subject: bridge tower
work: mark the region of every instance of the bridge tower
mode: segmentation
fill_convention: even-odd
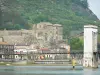
[[[97,46],[97,34],[98,30],[96,29],[99,27],[92,25],[85,25],[84,28],[84,52],[83,65],[85,67],[93,68],[97,68],[98,66],[98,59]]]

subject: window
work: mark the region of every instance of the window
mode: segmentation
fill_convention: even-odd
[[[38,33],[38,37],[40,37],[44,34],[41,32],[40,32]]]

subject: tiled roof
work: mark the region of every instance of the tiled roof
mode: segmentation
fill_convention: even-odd
[[[39,50],[50,50],[47,48],[42,48]]]
[[[7,45],[9,43],[5,42],[0,42],[0,44]]]

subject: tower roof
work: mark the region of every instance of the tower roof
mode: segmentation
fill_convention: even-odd
[[[95,25],[84,25],[84,28],[99,28]]]

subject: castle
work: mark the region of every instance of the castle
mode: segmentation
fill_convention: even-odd
[[[7,29],[3,30],[0,30],[0,42],[2,38],[3,42],[6,42],[10,44],[17,45],[22,45],[22,44],[26,45],[33,44],[38,47],[40,48],[41,47],[49,47],[51,41],[52,42],[57,42],[62,40],[63,38],[63,29],[62,25],[58,24],[54,24],[47,22],[41,22],[32,26],[34,27],[30,30],[20,29],[22,30],[5,30]]]

